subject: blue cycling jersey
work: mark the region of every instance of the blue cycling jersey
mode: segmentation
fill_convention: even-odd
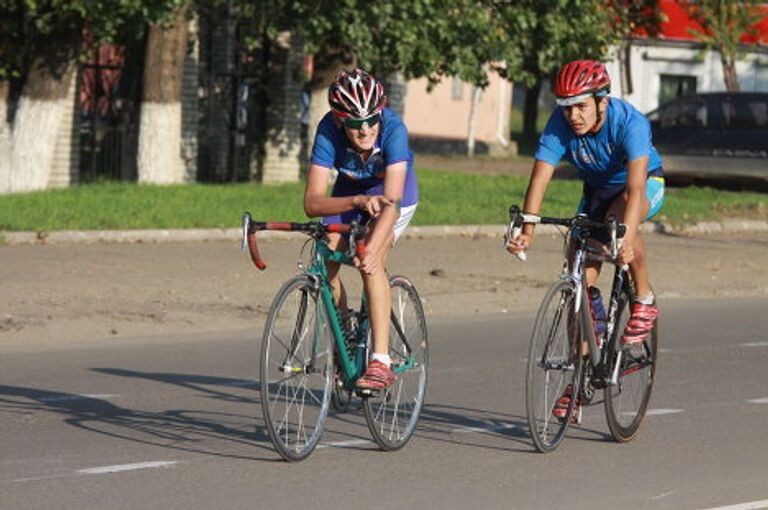
[[[413,155],[409,148],[407,129],[398,115],[389,108],[383,108],[380,131],[372,152],[366,161],[351,147],[342,127],[338,126],[330,112],[325,115],[318,127],[310,160],[311,164],[338,170],[339,174],[332,192],[332,196],[347,196],[360,193],[365,194],[383,194],[383,183],[387,166],[403,161],[407,162],[407,171],[402,206],[409,206],[418,202],[418,188],[413,165]]]
[[[648,174],[661,175],[662,160],[652,144],[650,124],[646,117],[626,101],[610,96],[603,127],[597,133],[577,136],[566,120],[562,107],[557,107],[550,117],[541,138],[534,158],[555,165],[565,159],[577,168],[581,178],[589,187],[600,188],[627,183],[627,162],[648,155]]]

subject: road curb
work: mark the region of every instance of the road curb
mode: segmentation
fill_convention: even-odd
[[[109,243],[136,243],[226,241],[239,241],[242,231],[238,227],[229,229],[182,229],[77,231],[33,232],[0,232],[0,238],[7,245],[44,244]],[[768,222],[756,220],[730,220],[722,222],[702,222],[691,225],[675,226],[660,222],[648,223],[641,226],[641,232],[651,234],[684,235],[698,235],[728,233],[768,232]],[[404,238],[475,237],[502,237],[506,229],[506,225],[443,225],[441,226],[413,226],[408,228],[404,234]],[[265,232],[259,235],[267,239],[288,238],[296,234],[284,232]],[[536,233],[552,234],[558,232],[558,228],[550,225],[539,225]]]

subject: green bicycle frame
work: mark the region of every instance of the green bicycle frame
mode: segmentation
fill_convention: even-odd
[[[307,273],[318,276],[321,300],[330,319],[330,323],[340,362],[347,384],[351,384],[361,375],[365,365],[355,357],[350,355],[341,323],[339,312],[333,297],[325,262],[328,261],[351,266],[353,265],[352,258],[347,253],[330,249],[325,241],[317,240],[314,245],[313,262]],[[406,345],[408,345],[406,338],[401,326],[394,316],[394,312],[390,311],[393,329]],[[407,362],[392,367],[393,372],[400,373],[410,369],[414,364],[413,356],[409,354]],[[367,334],[368,321],[367,319],[362,322],[359,334]],[[366,298],[364,292],[361,301],[361,310],[366,308]],[[359,335],[356,341],[361,342]]]

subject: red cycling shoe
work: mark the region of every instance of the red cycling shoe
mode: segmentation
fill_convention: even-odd
[[[628,322],[622,337],[623,343],[633,345],[640,344],[647,340],[653,329],[655,321],[659,314],[658,308],[653,304],[649,305],[640,303],[632,303],[631,316]]]
[[[556,402],[552,410],[552,414],[561,421],[565,419],[571,400],[573,392],[573,388],[571,384],[567,385],[563,394]],[[581,423],[582,413],[580,399],[577,399],[571,414],[571,424],[577,424]]]
[[[397,378],[394,372],[383,363],[377,360],[373,360],[369,364],[364,374],[357,380],[356,384],[357,388],[362,389],[378,390],[386,388],[390,386],[395,382]]]

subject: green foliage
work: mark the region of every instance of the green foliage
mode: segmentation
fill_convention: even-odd
[[[427,77],[434,83],[444,75],[456,76],[465,81],[481,86],[487,86],[486,66],[500,61],[508,36],[503,26],[496,22],[497,14],[492,4],[475,0],[410,0],[406,2],[385,1],[375,2],[355,0],[321,0],[314,2],[287,0],[264,0],[255,4],[247,0],[240,0],[240,10],[248,35],[250,49],[262,48],[270,41],[274,41],[280,31],[289,30],[304,39],[308,51],[321,57],[339,53],[356,64],[382,75],[398,70],[407,78]]]
[[[754,34],[756,30],[754,25],[765,17],[759,7],[761,3],[754,0],[728,1],[718,0],[700,0],[695,2],[689,1],[680,2],[686,6],[690,18],[701,26],[703,30],[689,29],[690,33],[703,42],[708,48],[720,51],[725,58],[732,61],[740,56],[739,50],[741,37],[746,34]]]
[[[149,23],[166,20],[173,11],[191,0],[0,0],[0,79],[22,76],[34,58],[48,56],[53,48],[69,45],[79,45],[86,30],[92,43],[141,36]]]

